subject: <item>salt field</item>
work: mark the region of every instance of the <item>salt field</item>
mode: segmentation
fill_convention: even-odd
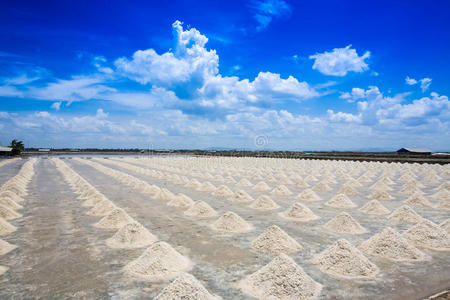
[[[434,164],[279,159],[269,158],[179,157],[79,157],[16,159],[0,161],[0,299],[42,298],[111,299],[423,299],[450,288],[450,166]]]

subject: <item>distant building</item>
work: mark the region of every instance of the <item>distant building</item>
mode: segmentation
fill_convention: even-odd
[[[402,148],[396,151],[398,152],[396,153],[401,154],[419,155],[431,155],[432,153],[432,151],[428,149],[424,148]]]
[[[11,156],[12,152],[12,148],[8,147],[0,146],[0,157],[2,157]]]
[[[39,151],[37,152],[50,152],[51,150],[50,149],[42,148],[37,150]]]

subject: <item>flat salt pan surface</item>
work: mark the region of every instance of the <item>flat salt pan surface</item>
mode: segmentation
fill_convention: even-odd
[[[183,193],[195,201],[204,201],[219,213],[215,218],[195,218],[184,215],[185,208],[167,206],[166,202],[154,199],[129,185],[115,179],[76,159],[62,160],[110,200],[162,241],[166,242],[194,264],[190,272],[211,293],[226,299],[254,299],[239,288],[238,282],[271,262],[277,255],[253,250],[249,244],[270,226],[277,225],[302,246],[302,250],[288,255],[313,279],[323,286],[319,299],[420,299],[446,289],[450,280],[450,253],[420,248],[430,259],[412,263],[394,263],[381,257],[363,254],[380,269],[376,277],[369,280],[341,278],[324,273],[311,262],[312,258],[343,237],[356,247],[388,226],[402,234],[413,225],[401,222],[390,223],[386,215],[369,215],[358,210],[370,200],[373,191],[369,187],[382,178],[384,171],[394,173],[388,177],[394,182],[388,192],[394,199],[380,202],[392,212],[399,208],[409,196],[400,192],[405,182],[400,180],[402,167],[396,165],[374,164],[372,180],[354,188],[359,194],[348,197],[357,207],[342,209],[325,205],[348,180],[338,173],[348,174],[356,180],[370,169],[368,165],[352,162],[281,160],[270,159],[190,158],[170,157],[150,158],[112,157],[98,160],[94,157],[91,161],[135,177],[145,182],[167,189],[175,194]],[[50,159],[39,159],[35,165],[35,173],[28,187],[28,195],[24,197],[22,217],[9,221],[18,230],[1,238],[18,248],[0,257],[0,265],[10,268],[0,278],[0,298],[28,298],[60,298],[130,299],[155,297],[172,281],[148,282],[123,272],[124,266],[140,256],[147,248],[129,249],[108,248],[106,241],[114,233],[92,226],[102,218],[85,214],[90,208],[85,208]],[[208,181],[216,187],[224,185],[234,192],[242,189],[255,199],[262,195],[269,195],[281,208],[272,210],[259,210],[249,207],[249,203],[232,201],[230,197],[216,197],[210,192],[203,192],[177,184],[167,176],[151,176],[133,169],[134,167],[182,176],[204,183]],[[308,183],[313,186],[324,179],[328,167],[337,183],[330,183],[331,191],[316,191],[321,200],[302,202],[295,197],[307,188],[280,182],[282,172],[289,177],[296,173],[304,180],[310,173],[319,180]],[[233,234],[212,230],[209,225],[227,211],[233,211],[254,227],[251,231]],[[369,232],[360,235],[342,234],[324,230],[322,226],[342,212],[348,213]],[[283,218],[278,215],[298,201],[307,206],[319,219],[304,223]],[[424,182],[426,171],[417,165],[408,165],[416,176],[415,180],[425,185],[421,189],[427,199],[435,206],[439,200],[428,196],[435,194],[439,186],[450,179],[442,176],[435,185]],[[268,171],[279,182],[266,182],[271,188],[284,184],[293,195],[275,195],[268,191],[254,191],[253,186],[262,180],[253,178],[255,172],[264,177]],[[450,217],[450,211],[426,206],[414,206],[414,211],[438,225]],[[0,168],[0,185],[17,174],[25,160],[18,160]],[[246,177],[253,185],[248,187],[216,180],[212,177],[197,177],[208,173],[213,176],[232,177],[237,182]],[[181,164],[185,173],[176,173]],[[213,165],[212,169],[205,171],[206,165]],[[436,170],[436,166],[428,166],[432,170]]]

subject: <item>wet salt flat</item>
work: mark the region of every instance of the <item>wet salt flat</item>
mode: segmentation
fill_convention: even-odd
[[[193,299],[390,299],[421,299],[450,287],[450,245],[448,220],[450,216],[450,166],[364,162],[297,160],[255,158],[208,158],[182,157],[108,158],[96,157],[88,158],[61,158],[16,160],[0,165],[0,192],[4,233],[0,239],[9,244],[0,244],[0,265],[5,272],[0,277],[0,298],[33,298],[178,299],[189,295]]]

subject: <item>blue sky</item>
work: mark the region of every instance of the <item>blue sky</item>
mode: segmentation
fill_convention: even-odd
[[[358,150],[365,149],[394,150],[400,147],[427,147],[437,151],[450,151],[450,112],[448,71],[450,67],[450,3],[446,1],[309,1],[250,0],[242,1],[6,1],[0,2],[0,143],[6,144],[13,138],[24,140],[29,147],[74,147],[237,148],[305,150]]]

